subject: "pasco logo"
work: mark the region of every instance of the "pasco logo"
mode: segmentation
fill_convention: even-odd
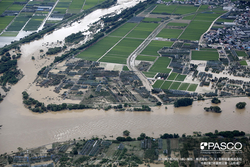
[[[234,143],[232,142],[227,142],[229,143],[223,142],[219,143],[217,142],[213,143],[215,142],[201,142],[200,145],[200,149],[203,150],[241,150],[242,146],[243,145],[239,142]]]

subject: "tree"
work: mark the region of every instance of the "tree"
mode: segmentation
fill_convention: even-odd
[[[123,133],[124,136],[129,136],[130,134],[131,133],[127,130],[123,131]]]
[[[32,60],[35,60],[35,58],[36,57],[32,56]]]
[[[246,104],[245,102],[240,102],[236,104],[236,106],[238,109],[242,109],[245,108]]]
[[[156,104],[157,106],[161,106],[163,104],[161,102],[157,102]]]
[[[187,98],[181,98],[183,99],[179,99],[174,103],[174,107],[187,106],[192,105],[193,101],[193,99]]]
[[[218,98],[214,97],[211,101],[211,102],[217,104],[222,102],[218,99]]]

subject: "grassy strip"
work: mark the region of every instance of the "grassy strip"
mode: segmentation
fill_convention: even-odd
[[[155,40],[151,41],[149,45],[143,50],[141,54],[149,55],[158,56],[160,55],[156,52],[159,51],[162,47],[166,46],[164,47],[168,47],[172,46],[173,42],[163,41],[153,41]]]
[[[192,60],[218,60],[219,57],[218,52],[204,51],[192,51]]]
[[[157,58],[154,56],[146,56],[140,55],[136,57],[136,60],[140,60],[149,61],[153,61]]]
[[[178,37],[182,32],[184,30],[178,29],[163,29],[157,36],[157,37],[170,38],[178,38]]]

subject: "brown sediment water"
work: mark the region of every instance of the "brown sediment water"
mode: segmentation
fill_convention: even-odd
[[[62,141],[82,137],[89,138],[96,135],[100,137],[113,135],[114,138],[121,135],[124,130],[129,130],[132,137],[136,137],[143,132],[149,136],[156,137],[164,133],[177,133],[180,135],[184,133],[190,134],[194,131],[208,132],[216,130],[241,130],[250,133],[250,105],[249,98],[245,97],[224,99],[219,105],[223,111],[221,114],[205,112],[203,108],[211,105],[211,101],[194,102],[192,107],[185,107],[175,108],[170,104],[166,110],[165,106],[152,108],[153,112],[116,112],[113,110],[106,111],[100,110],[87,110],[52,112],[40,114],[34,113],[25,108],[22,102],[22,91],[26,90],[36,97],[36,92],[32,85],[37,73],[41,67],[48,65],[53,61],[53,58],[39,61],[32,61],[30,56],[39,56],[39,51],[42,47],[40,46],[47,40],[57,38],[51,34],[40,40],[22,46],[21,48],[23,55],[18,62],[18,67],[24,72],[25,76],[9,91],[7,96],[0,105],[0,125],[3,125],[0,131],[0,153],[16,151],[18,147],[26,148],[37,147],[46,144],[58,141]],[[246,108],[242,110],[237,110],[234,104],[244,100],[247,104]],[[50,96],[56,95],[49,90],[46,90]],[[129,1],[129,4],[137,2],[135,1]]]

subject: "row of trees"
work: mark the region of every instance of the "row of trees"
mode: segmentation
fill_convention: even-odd
[[[232,131],[220,131],[222,132],[215,131],[215,133],[209,132],[210,133],[205,133],[205,137],[206,136],[213,138],[217,138],[218,136],[222,136],[228,138],[238,137],[241,136],[245,136],[245,132],[236,130]]]
[[[179,99],[175,102],[174,103],[174,107],[176,107],[187,106],[192,105],[193,101],[193,99],[189,98],[181,98],[183,99]]]
[[[221,113],[222,111],[220,107],[216,106],[212,106],[208,107],[204,107],[204,110],[208,112],[210,111],[218,113]]]
[[[144,105],[143,104],[141,108],[134,108],[134,111],[151,111],[151,108],[148,106]]]
[[[64,103],[60,104],[49,104],[46,106],[42,103],[37,100],[33,99],[34,98],[29,97],[28,93],[25,91],[22,92],[23,98],[23,103],[28,106],[29,109],[34,112],[38,112],[40,113],[50,111],[59,111],[67,109],[71,110],[76,109],[84,109],[91,108],[87,106],[82,104],[68,104]]]

